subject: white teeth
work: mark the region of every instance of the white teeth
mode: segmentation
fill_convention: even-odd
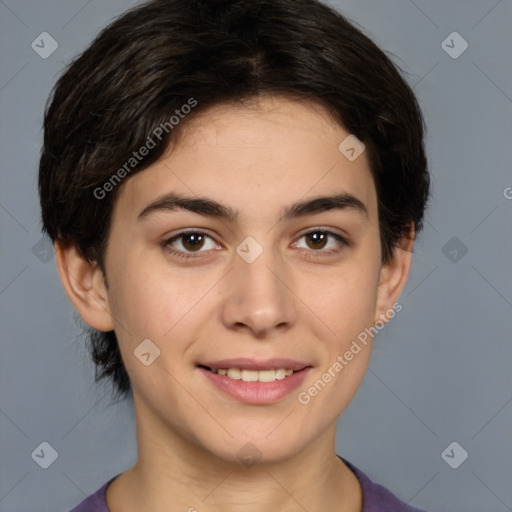
[[[245,381],[246,382],[257,382],[259,379],[259,372],[257,371],[249,370],[245,370],[245,369],[241,371],[241,380]]]
[[[266,370],[264,371],[254,372],[258,374],[258,380],[261,382],[272,382],[277,379],[276,378],[276,371],[274,370]]]
[[[226,376],[234,380],[241,380],[245,382],[272,382],[276,380],[282,380],[295,372],[291,369],[283,369],[285,368],[266,370],[250,370],[235,368],[230,368],[228,369],[211,369],[212,373],[217,373],[222,376]]]
[[[231,368],[227,370],[227,376],[232,379],[236,380],[240,380],[241,379],[241,375],[242,373],[240,369],[237,369]]]
[[[277,380],[281,380],[285,378],[287,375],[287,374],[286,370],[282,369],[277,369],[275,373],[276,374],[275,376]]]

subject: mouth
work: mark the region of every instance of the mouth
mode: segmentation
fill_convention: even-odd
[[[288,395],[300,385],[313,367],[308,364],[288,359],[273,359],[265,361],[259,361],[243,358],[225,360],[213,362],[203,362],[196,365],[197,369],[206,377],[206,381],[238,401],[250,404],[269,404],[275,402]]]
[[[230,379],[235,380],[241,380],[245,382],[259,382],[264,383],[273,382],[277,380],[283,380],[295,373],[293,369],[280,368],[264,370],[254,370],[238,368],[219,368],[217,369],[202,365],[198,366],[221,376],[225,376]]]

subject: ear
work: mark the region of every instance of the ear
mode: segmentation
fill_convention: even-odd
[[[97,264],[89,262],[81,256],[75,246],[63,246],[59,243],[55,244],[57,268],[63,285],[68,296],[84,321],[93,328],[102,331],[110,331],[114,329],[108,298],[108,292],[104,274]]]
[[[377,304],[374,322],[381,321],[387,322],[390,318],[386,312],[393,310],[393,306],[397,301],[407,281],[411,263],[415,232],[412,225],[410,231],[402,237],[393,251],[391,259],[385,264],[381,268],[380,280],[377,295]]]

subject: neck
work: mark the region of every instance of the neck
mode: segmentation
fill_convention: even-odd
[[[137,413],[138,462],[115,480],[108,488],[107,501],[111,512],[127,512],[142,510],[161,512],[187,511],[192,512],[261,512],[271,510],[286,512],[309,510],[333,510],[349,512],[359,512],[361,508],[361,492],[356,477],[336,455],[335,448],[336,424],[329,426],[320,437],[302,451],[285,460],[266,463],[258,462],[253,465],[245,466],[238,462],[226,461],[176,432],[162,426],[155,428],[155,423],[148,424],[139,418],[148,417]]]

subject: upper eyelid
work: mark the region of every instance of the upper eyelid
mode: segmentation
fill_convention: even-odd
[[[336,228],[323,227],[319,226],[317,227],[308,228],[305,230],[300,232],[296,237],[292,243],[295,244],[299,240],[305,236],[312,233],[319,232],[325,233],[329,236],[335,238],[339,242],[346,245],[350,245],[350,239],[348,234],[342,230],[340,230],[341,232],[333,230]]]
[[[339,228],[330,227],[322,226],[314,226],[300,231],[296,238],[298,238],[314,232],[322,232],[327,233],[331,235],[336,235],[342,237],[349,237],[344,231]]]
[[[335,239],[339,243],[346,245],[351,245],[347,237],[347,236],[334,232],[335,231],[317,229],[315,230],[307,231],[298,236],[292,244],[297,244],[299,240],[308,235],[312,233],[318,232],[322,232]],[[313,252],[323,252],[318,250]]]
[[[205,235],[216,241],[216,237],[209,232],[208,230],[204,230],[204,228],[187,228],[182,230],[181,230],[174,234],[170,236],[166,235],[164,238],[166,243],[179,238],[188,234],[196,234],[194,233]]]

